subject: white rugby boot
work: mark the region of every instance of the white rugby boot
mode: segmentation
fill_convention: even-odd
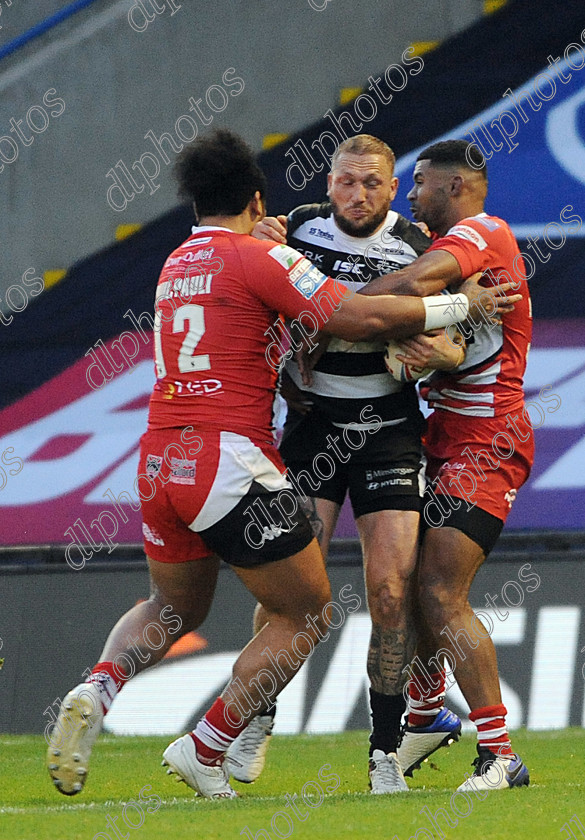
[[[226,757],[229,773],[240,782],[252,783],[260,776],[265,764],[266,753],[270,742],[274,725],[274,718],[269,715],[257,715],[232,743],[227,752]]]
[[[419,769],[422,763],[439,748],[448,746],[455,741],[458,741],[461,733],[461,719],[444,706],[437,715],[432,724],[426,727],[417,727],[404,725],[401,732],[401,739],[397,751],[397,755],[405,776],[412,776],[414,770]]]
[[[91,750],[102,728],[104,713],[99,690],[93,682],[84,682],[72,689],[63,700],[55,726],[50,734],[47,755],[47,768],[57,790],[66,795],[75,795],[83,789],[88,773]]]
[[[372,794],[388,794],[408,791],[408,787],[403,775],[396,753],[385,753],[381,750],[375,749],[369,761],[369,775],[371,791]]]
[[[237,798],[239,794],[229,785],[229,775],[226,761],[219,765],[205,765],[197,759],[195,744],[190,732],[170,744],[163,753],[162,765],[168,767],[167,775],[175,774],[180,782],[181,780],[203,797],[212,799],[229,798]]]
[[[530,779],[528,769],[517,754],[501,756],[495,754],[490,750],[477,744],[478,757],[473,761],[474,773],[465,780],[456,790],[461,791],[485,790],[486,791],[516,787],[528,786]]]

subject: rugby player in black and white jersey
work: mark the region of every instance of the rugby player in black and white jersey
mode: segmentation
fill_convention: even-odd
[[[413,656],[414,640],[410,610],[412,580],[417,557],[419,520],[423,488],[421,440],[423,421],[414,384],[399,384],[385,369],[383,343],[365,342],[352,343],[333,337],[305,382],[294,359],[287,362],[281,388],[289,407],[280,449],[292,480],[310,518],[325,558],[345,496],[349,493],[362,547],[368,605],[373,624],[367,662],[373,730],[370,739],[369,776],[373,793],[388,793],[408,789],[395,754],[404,710],[404,669]],[[390,208],[399,184],[394,174],[395,155],[385,143],[369,135],[359,135],[342,142],[332,158],[328,182],[328,202],[301,206],[286,216],[268,217],[256,227],[255,236],[291,245],[325,273],[357,292],[371,279],[408,266],[431,245],[431,240],[415,225]],[[261,771],[275,713],[274,707],[256,717],[228,752],[231,773],[242,781],[253,781]],[[445,367],[455,367],[460,351],[445,340]],[[255,632],[265,624],[263,610],[256,610]]]

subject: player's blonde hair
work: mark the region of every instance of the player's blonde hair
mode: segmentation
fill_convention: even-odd
[[[393,150],[385,143],[381,140],[371,135],[365,134],[360,134],[347,139],[340,144],[331,159],[331,170],[334,170],[339,155],[343,153],[358,155],[371,154],[375,154],[382,155],[388,162],[392,173],[393,173],[396,159]]]

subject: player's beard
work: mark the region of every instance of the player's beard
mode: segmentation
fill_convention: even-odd
[[[359,225],[352,221],[341,215],[338,204],[330,198],[334,219],[337,225],[342,231],[348,235],[359,238],[366,238],[372,235],[383,223],[386,218],[388,211],[388,207],[382,210],[368,221]]]

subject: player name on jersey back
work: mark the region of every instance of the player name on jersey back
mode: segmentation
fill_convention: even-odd
[[[320,329],[330,315],[320,304],[319,293],[321,289],[333,306],[344,291],[293,248],[264,241],[223,228],[201,227],[167,259],[161,273],[156,293],[154,335],[156,382],[150,401],[149,430],[192,426],[202,430],[235,432],[260,441],[272,440],[272,421],[277,369],[269,364],[267,352],[273,342],[273,328],[281,313],[293,320],[308,311]]]

